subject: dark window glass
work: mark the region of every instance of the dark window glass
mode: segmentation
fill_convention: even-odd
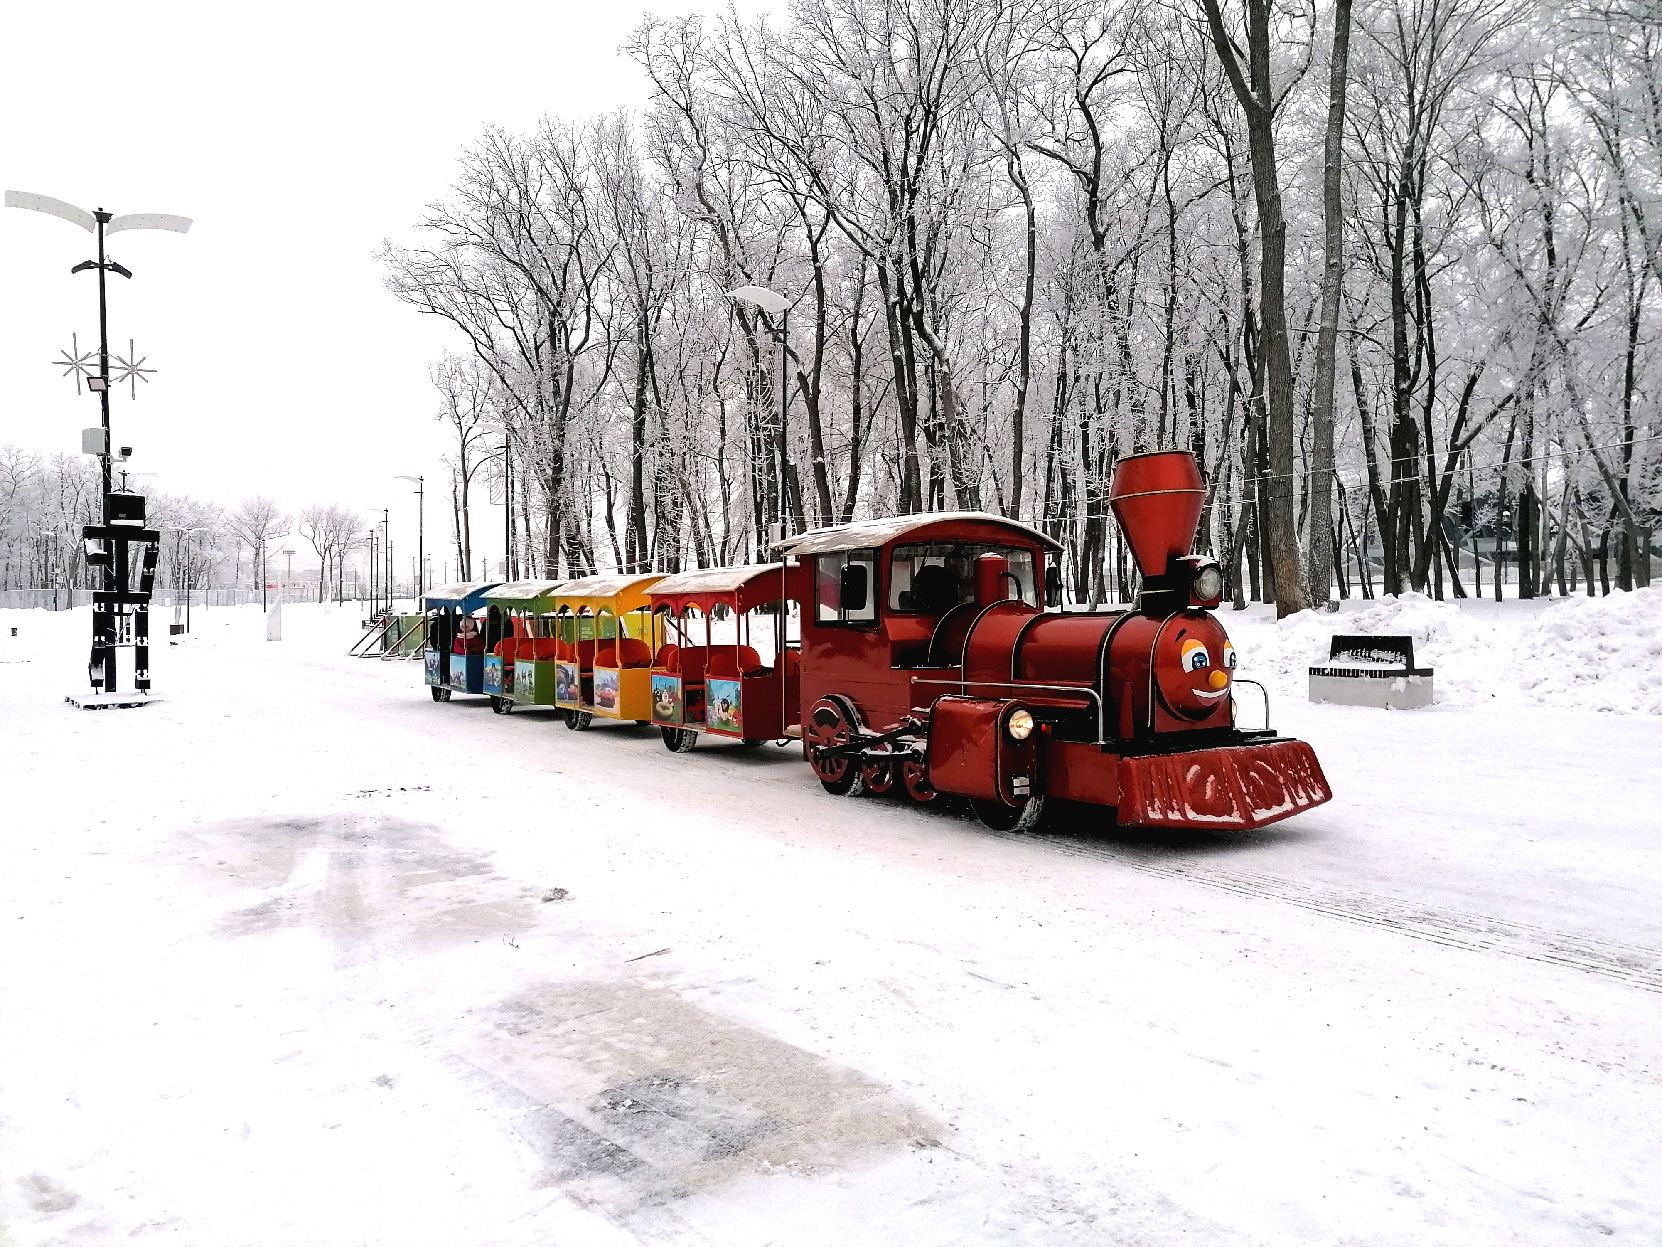
[[[1033,554],[1030,550],[990,544],[941,542],[897,547],[892,558],[889,581],[889,604],[895,611],[939,615],[974,598],[974,564],[981,554],[996,554],[1006,558],[1011,579],[1006,581],[1007,593],[1031,605],[1039,605]]]

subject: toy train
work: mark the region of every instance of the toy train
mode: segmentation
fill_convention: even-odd
[[[1332,792],[1309,744],[1236,723],[1235,650],[1214,614],[1224,583],[1216,563],[1191,551],[1205,490],[1193,456],[1172,450],[1123,458],[1114,472],[1110,501],[1143,579],[1134,609],[1063,612],[1057,542],[1030,527],[987,513],[938,513],[871,520],[810,531],[776,544],[777,563],[659,575],[594,576],[573,581],[450,586],[427,595],[426,677],[436,701],[457,691],[490,697],[494,710],[549,705],[575,731],[600,717],[657,726],[671,751],[690,751],[701,735],[746,744],[796,740],[824,788],[833,794],[896,793],[922,805],[950,796],[967,799],[982,822],[1000,831],[1032,828],[1053,800],[1106,808],[1119,826],[1243,830],[1267,825],[1328,801]]]

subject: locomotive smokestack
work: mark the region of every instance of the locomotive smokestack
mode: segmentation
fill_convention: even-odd
[[[1130,456],[1117,462],[1111,483],[1110,504],[1144,579],[1164,576],[1172,559],[1190,555],[1204,499],[1204,484],[1193,455],[1186,451],[1164,451]]]

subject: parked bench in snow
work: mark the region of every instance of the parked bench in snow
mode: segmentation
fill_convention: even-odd
[[[1331,641],[1328,664],[1309,667],[1309,693],[1311,701],[1401,709],[1419,708],[1433,704],[1433,669],[1415,666],[1411,636],[1360,635],[1334,635]]]

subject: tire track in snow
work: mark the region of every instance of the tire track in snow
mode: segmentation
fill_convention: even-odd
[[[1107,861],[1161,877],[1179,879],[1248,897],[1273,899],[1335,919],[1386,930],[1420,940],[1470,951],[1499,954],[1567,968],[1662,995],[1662,950],[1592,936],[1574,935],[1527,923],[1360,892],[1309,884],[1254,872],[1158,860],[1141,854],[1135,846],[1093,844],[1059,835],[1038,839],[1005,833],[998,838],[1038,843],[1068,856]]]

